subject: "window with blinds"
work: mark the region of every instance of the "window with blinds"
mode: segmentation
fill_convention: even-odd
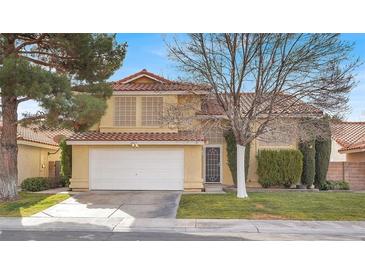
[[[161,119],[163,111],[163,97],[158,97],[153,96],[149,97],[143,97],[141,98],[142,108],[141,118],[142,126],[159,126],[161,123]]]
[[[209,144],[222,144],[225,142],[224,133],[222,128],[216,126],[216,127],[209,128],[205,133],[205,137]]]
[[[126,97],[122,96],[124,97],[115,97],[114,116],[114,125],[116,126],[127,127],[132,126],[130,127],[136,126],[136,97]]]

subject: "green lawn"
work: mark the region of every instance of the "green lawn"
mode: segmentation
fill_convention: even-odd
[[[21,217],[30,216],[41,211],[58,203],[70,197],[68,194],[47,194],[35,193],[19,192],[19,199],[15,201],[0,202],[0,217]]]
[[[365,220],[365,193],[334,192],[330,193],[312,193],[314,192],[298,193],[285,192],[277,193],[249,193],[249,199],[237,199],[234,193],[220,194],[188,194],[182,195],[177,216],[179,218],[213,218],[222,219],[226,218],[239,219],[280,219],[303,220]]]

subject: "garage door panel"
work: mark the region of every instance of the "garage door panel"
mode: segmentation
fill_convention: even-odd
[[[184,154],[183,149],[162,149],[140,148],[136,149],[124,148],[119,149],[92,149],[90,152],[90,188],[96,190],[100,189],[111,190],[183,190],[184,173],[183,171],[184,159]]]

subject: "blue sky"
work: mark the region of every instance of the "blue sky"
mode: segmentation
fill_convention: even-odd
[[[352,121],[365,121],[365,64],[362,64],[357,71],[357,77],[358,85],[354,88],[350,94],[350,102],[349,102],[351,109],[347,116],[347,120]],[[365,34],[342,34],[342,39],[349,41],[353,41],[355,44],[353,54],[360,57],[361,61],[365,63]]]
[[[171,79],[175,79],[180,75],[174,64],[168,58],[164,40],[172,36],[164,34],[118,34],[117,39],[119,43],[128,42],[128,48],[126,57],[122,66],[109,80],[117,80],[145,68],[150,71]],[[365,65],[362,65],[358,70],[357,80],[359,81],[358,86],[350,93],[350,104],[351,110],[346,116],[347,120],[356,121],[365,120]],[[341,34],[342,39],[355,42],[355,46],[353,54],[360,57],[365,62],[365,34]],[[38,106],[32,102],[27,102],[27,104],[22,104],[20,107],[20,112],[24,111],[29,111],[33,112]]]

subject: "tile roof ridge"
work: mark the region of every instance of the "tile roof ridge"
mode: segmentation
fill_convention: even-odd
[[[123,84],[128,84],[130,80],[131,81],[140,77],[145,76],[152,78],[162,83],[169,83],[174,82],[161,76],[151,72],[144,68],[144,69],[141,70],[137,72],[123,78],[114,82],[114,83]]]

